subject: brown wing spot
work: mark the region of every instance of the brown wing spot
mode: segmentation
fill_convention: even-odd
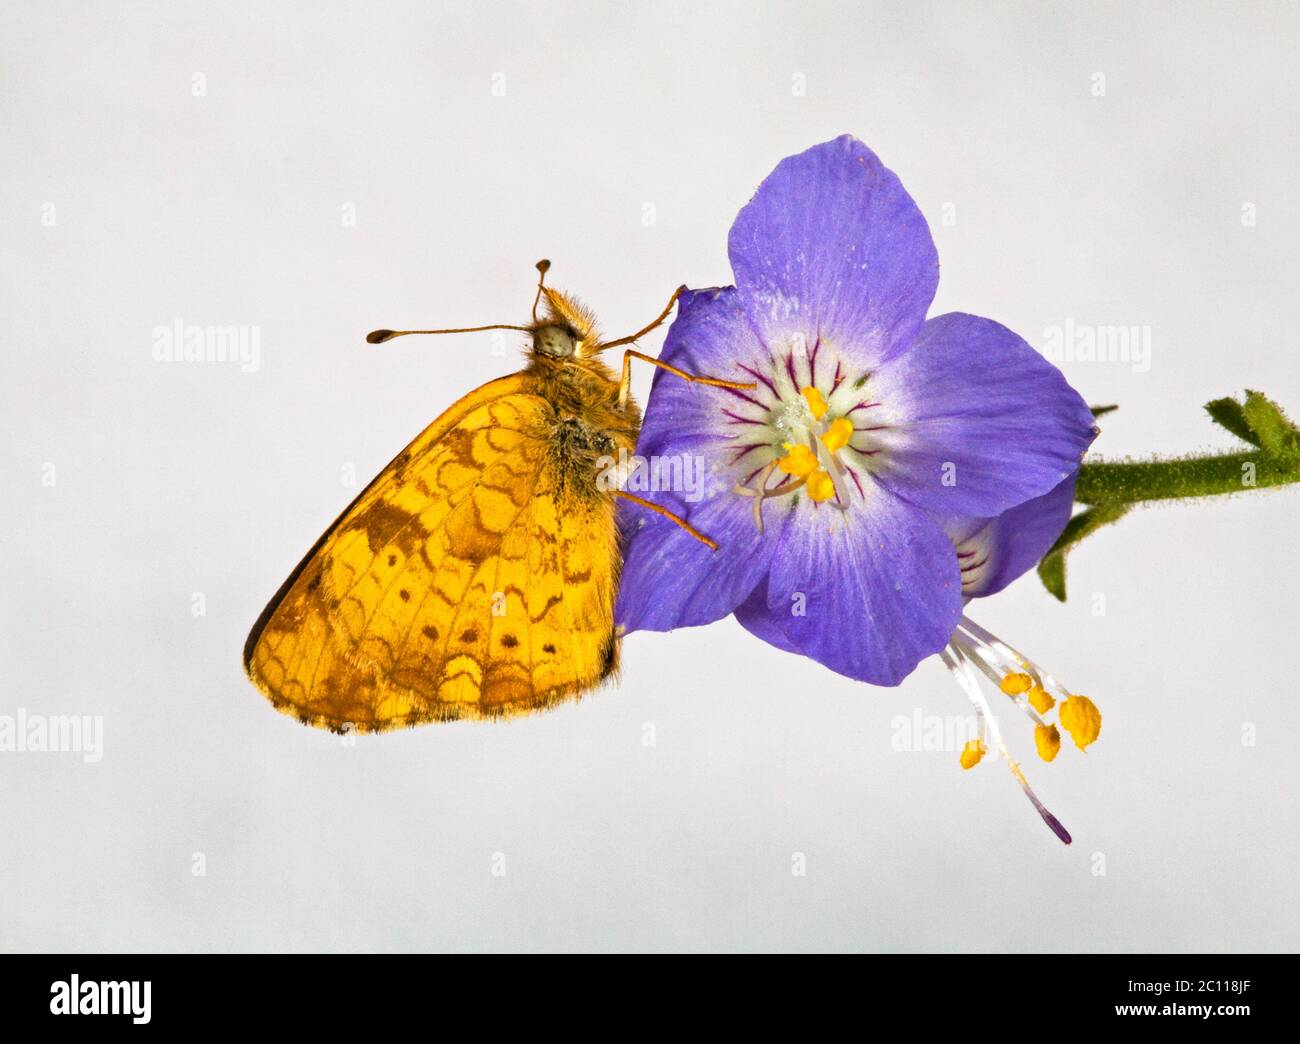
[[[418,528],[409,526],[416,516],[383,500],[375,500],[349,524],[348,529],[359,529],[365,532],[369,546],[377,552],[387,544],[393,543],[408,555],[422,535]]]
[[[409,601],[410,597],[410,591],[402,588],[399,592],[399,596],[403,602]]]
[[[436,627],[432,625],[426,625],[422,627],[422,634],[431,641],[435,641],[438,639],[439,633]]]
[[[390,554],[388,557],[387,562],[390,567],[395,565],[397,561],[397,556],[394,554]]]
[[[444,531],[448,546],[455,549],[455,557],[472,566],[476,566],[495,555],[499,550],[501,538],[484,527],[477,510],[471,501],[464,511],[454,510],[449,514],[444,524]]]
[[[478,637],[476,629],[472,628],[468,628],[459,635],[459,640],[464,643],[469,644],[476,642]]]
[[[548,654],[555,654],[557,648],[551,643],[547,643],[543,645],[543,651]]]
[[[518,639],[513,635],[506,634],[502,638],[502,644],[507,648],[514,648],[519,644]]]

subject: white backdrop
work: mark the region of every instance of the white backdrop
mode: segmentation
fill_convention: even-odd
[[[673,286],[729,283],[724,237],[737,210],[779,158],[846,131],[864,139],[901,178],[931,222],[943,269],[934,313],[960,309],[996,318],[1040,347],[1064,324],[1139,326],[1150,336],[1150,364],[1065,362],[1067,376],[1091,403],[1119,402],[1095,448],[1108,456],[1232,446],[1199,409],[1205,400],[1255,386],[1298,413],[1297,7],[1283,4],[551,4],[11,5],[0,49],[4,485],[1,713],[101,717],[103,755],[0,751],[0,948],[21,949],[478,949],[1295,950],[1298,938],[1297,490],[1141,511],[1087,543],[1071,562],[1071,601],[1058,606],[1030,575],[976,614],[1100,704],[1106,724],[1097,746],[1029,767],[1041,793],[1077,838],[1067,849],[1047,832],[999,765],[962,773],[952,750],[897,752],[898,718],[969,713],[940,663],[929,660],[898,689],[870,689],[762,644],[733,623],[627,640],[622,684],[555,712],[506,724],[439,726],[345,743],[277,715],[241,675],[240,647],[264,601],[356,489],[456,396],[517,364],[486,336],[362,344],[372,327],[520,321],[540,256],[620,334],[653,317]],[[154,328],[176,323],[259,328],[257,365],[155,362]],[[1005,721],[1026,756],[1030,735]]]

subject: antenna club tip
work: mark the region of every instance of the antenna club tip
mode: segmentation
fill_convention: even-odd
[[[378,344],[383,343],[395,336],[395,332],[388,329],[378,329],[367,334],[366,339],[367,343],[374,344]]]
[[[545,274],[551,266],[551,261],[548,259],[540,259],[535,266],[540,273]]]

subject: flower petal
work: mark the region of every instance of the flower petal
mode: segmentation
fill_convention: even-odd
[[[773,558],[768,579],[767,609],[793,648],[842,674],[878,685],[897,685],[921,660],[945,647],[961,614],[960,580],[952,544],[942,530],[924,513],[907,504],[882,487],[874,487],[866,505],[841,514],[828,504],[815,510],[800,508],[788,524],[782,549]],[[769,641],[747,613],[742,623]]]
[[[737,300],[736,289],[727,287],[682,292],[678,302],[678,314],[669,330],[659,359],[692,374],[748,383],[755,379],[741,364],[766,365],[760,356],[761,346]],[[688,451],[701,451],[733,441],[739,428],[724,413],[746,393],[690,382],[661,369],[656,370],[638,443],[640,456],[667,455]]]
[[[909,348],[920,330],[938,283],[938,255],[924,217],[898,179],[863,143],[847,134],[781,161],[736,218],[729,235],[729,253],[736,281],[759,328],[770,345],[794,334],[827,337],[844,353],[872,367]]]
[[[963,596],[982,597],[999,592],[1037,564],[1063,530],[1072,513],[1076,473],[1045,494],[1012,508],[995,518],[956,520],[945,527],[956,545],[962,577]]]
[[[1045,494],[1077,470],[1081,457],[1097,433],[1090,410],[1058,370],[1013,332],[993,321],[959,312],[928,320],[914,348],[881,368],[868,385],[872,398],[882,401],[888,411],[889,429],[873,433],[883,450],[877,457],[879,478],[905,498],[945,516],[992,517],[1026,500]]]
[[[739,623],[758,638],[783,651],[798,654],[799,650],[781,628],[779,616],[768,609],[768,585],[766,579],[736,609],[734,615]]]
[[[766,534],[759,533],[752,515],[752,501],[726,491],[691,506],[678,494],[658,493],[645,496],[674,511],[719,544],[714,552],[670,520],[626,501],[619,504],[620,523],[627,542],[615,614],[616,622],[628,632],[639,630],[662,631],[710,623],[729,615],[764,578],[784,520],[773,510],[765,514]]]

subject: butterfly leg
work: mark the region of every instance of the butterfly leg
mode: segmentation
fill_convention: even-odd
[[[716,551],[718,547],[716,542],[693,527],[684,519],[662,506],[634,495],[621,491],[614,491],[616,496],[623,498],[661,515],[672,521],[693,537],[710,548],[711,550]]]
[[[633,343],[642,336],[652,331],[665,321],[676,303],[680,295],[686,288],[683,284],[675,290],[661,313],[656,319],[636,333],[600,344],[596,350],[601,351],[613,347]]]
[[[754,382],[744,383],[697,375],[689,373],[663,361],[635,350],[627,349],[624,354],[621,379],[619,389],[619,407],[625,408],[630,394],[631,362],[634,358],[644,361],[669,372],[689,382],[739,390],[752,390],[757,387]]]
[[[635,358],[648,362],[691,382],[750,391],[757,386],[753,383],[741,383],[690,374],[678,368],[635,350],[627,349],[624,354],[619,395],[619,407],[625,408],[630,394],[631,360]],[[654,321],[633,334],[600,344],[596,350],[601,351],[609,348],[633,343],[662,324],[666,320],[682,292],[687,288],[683,285],[676,289],[661,313]]]
[[[752,381],[748,384],[743,384],[739,381],[724,381],[717,377],[702,377],[697,373],[689,373],[653,356],[629,348],[623,354],[623,380],[619,380],[619,409],[627,407],[629,394],[632,393],[632,360],[636,359],[672,373],[684,380],[699,385],[710,385],[716,387],[733,387],[741,391],[750,391],[759,386]]]

